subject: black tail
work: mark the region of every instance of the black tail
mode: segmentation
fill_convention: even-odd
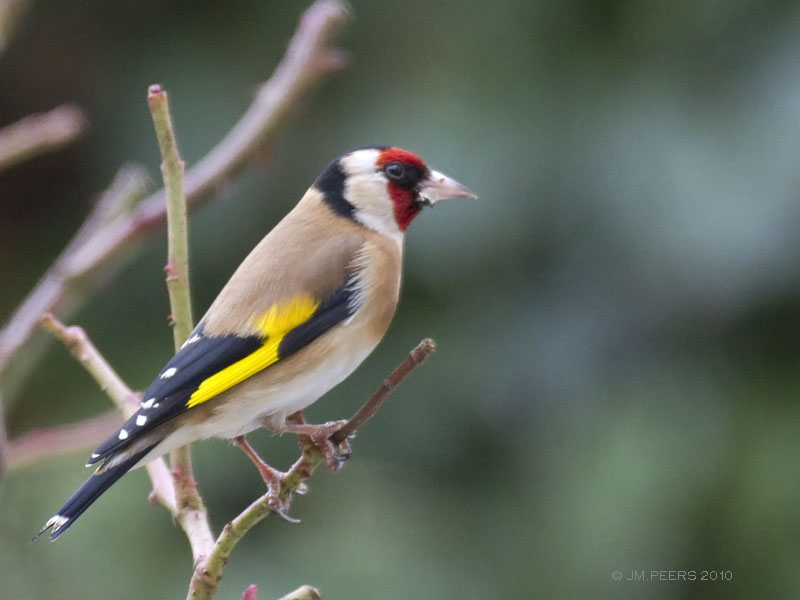
[[[51,541],[56,539],[69,528],[78,517],[114,483],[128,471],[151,450],[152,446],[138,453],[116,466],[110,468],[100,474],[92,475],[66,502],[33,539],[34,541],[43,533],[53,527],[49,537]]]

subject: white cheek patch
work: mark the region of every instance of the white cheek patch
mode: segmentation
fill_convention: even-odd
[[[387,190],[387,181],[383,174],[378,170],[377,163],[381,151],[374,149],[365,149],[356,151],[340,159],[340,165],[346,176],[344,194],[345,199],[355,208],[354,218],[370,229],[384,235],[391,237],[401,246],[403,234],[397,224],[394,214],[393,202]]]

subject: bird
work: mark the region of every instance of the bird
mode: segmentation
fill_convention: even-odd
[[[257,244],[232,275],[186,341],[145,390],[138,411],[93,451],[86,466],[98,465],[95,471],[47,522],[37,536],[49,530],[51,541],[63,534],[85,510],[127,472],[192,441],[216,437],[233,440],[255,464],[267,485],[271,509],[287,519],[285,500],[280,500],[280,473],[261,459],[243,436],[262,427],[274,433],[306,434],[323,452],[327,466],[335,470],[338,458],[328,439],[341,422],[314,425],[292,419],[351,374],[378,345],[396,312],[401,282],[404,234],[421,210],[449,198],[478,198],[466,186],[430,167],[416,154],[394,146],[365,146],[349,151],[329,163],[291,211]]]

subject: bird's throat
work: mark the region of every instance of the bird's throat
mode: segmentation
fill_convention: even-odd
[[[404,232],[412,221],[421,210],[421,206],[415,197],[415,193],[411,190],[389,183],[387,186],[387,190],[392,200],[394,217],[399,229]]]

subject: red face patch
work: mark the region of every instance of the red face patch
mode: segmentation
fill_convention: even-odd
[[[393,214],[399,229],[404,232],[411,222],[420,211],[420,206],[415,197],[415,193],[409,188],[391,181],[387,182],[387,191],[393,201]],[[422,170],[427,170],[425,163],[417,155],[402,149],[394,147],[381,151],[376,163],[377,167],[382,168],[390,163],[397,162],[412,166]]]
[[[393,147],[382,151],[381,152],[376,163],[380,168],[391,162],[400,162],[416,166],[422,169],[426,169],[425,163],[416,155],[408,151],[398,148]]]
[[[393,211],[394,217],[399,229],[404,232],[415,217],[421,210],[420,205],[415,201],[413,192],[399,186],[389,183],[387,187],[388,191],[393,203]]]

